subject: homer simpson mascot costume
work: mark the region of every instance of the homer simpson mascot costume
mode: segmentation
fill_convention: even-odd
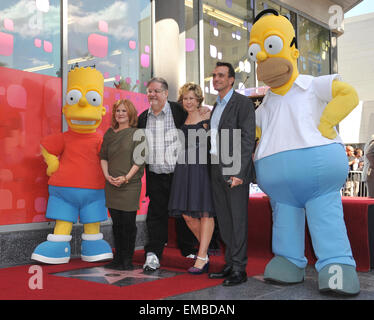
[[[341,294],[354,295],[359,293],[360,287],[355,264],[345,226],[340,191],[348,174],[348,163],[343,144],[334,127],[358,105],[358,97],[356,91],[349,85],[340,81],[338,75],[329,75],[317,77],[298,74],[297,61],[299,54],[297,47],[294,28],[288,19],[270,8],[261,12],[256,18],[250,33],[248,57],[257,62],[257,78],[270,87],[256,113],[256,134],[260,139],[254,156],[257,181],[260,187],[270,198],[273,211],[273,223],[272,246],[274,257],[265,267],[264,279],[287,284],[303,282],[307,260],[304,254],[306,217],[317,261],[315,267],[318,273],[319,291],[333,291]]]
[[[49,177],[49,196],[46,214],[47,218],[56,220],[54,233],[48,235],[47,240],[36,247],[31,258],[37,261],[50,264],[60,264],[69,262],[71,249],[70,245],[72,226],[79,219],[84,226],[84,233],[82,234],[81,253],[82,260],[90,262],[107,260],[113,258],[112,250],[108,243],[103,239],[103,235],[100,231],[100,222],[108,219],[104,193],[105,179],[101,170],[99,154],[103,137],[95,131],[100,124],[106,111],[103,105],[104,78],[100,72],[90,67],[77,67],[68,73],[68,79],[66,101],[63,110],[69,129],[65,132],[45,137],[41,142],[42,154],[47,165],[47,173]]]

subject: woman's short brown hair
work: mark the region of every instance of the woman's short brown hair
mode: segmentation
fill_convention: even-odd
[[[112,127],[116,130],[119,126],[118,122],[116,121],[115,116],[117,110],[120,105],[124,105],[125,109],[126,109],[129,120],[129,126],[135,128],[137,127],[138,121],[137,111],[134,105],[130,100],[126,99],[120,99],[114,103],[112,110]]]
[[[198,103],[198,108],[201,107],[202,101],[203,103],[204,98],[200,85],[190,82],[185,84],[179,89],[179,94],[178,101],[182,106],[183,104],[183,96],[190,91],[192,91],[195,95],[197,99]]]

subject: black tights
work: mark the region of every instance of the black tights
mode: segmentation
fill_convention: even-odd
[[[113,225],[113,232],[116,252],[115,257],[120,258],[131,261],[135,249],[136,235],[137,234],[136,219],[137,211],[125,211],[109,208],[109,211],[112,219]]]

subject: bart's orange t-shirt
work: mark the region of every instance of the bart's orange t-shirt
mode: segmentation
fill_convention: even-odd
[[[103,139],[99,133],[77,133],[70,130],[66,132],[52,135],[43,138],[41,144],[49,153],[59,157],[59,168],[49,179],[48,185],[64,187],[71,187],[93,189],[103,189],[105,186],[105,180],[100,163],[99,153]]]

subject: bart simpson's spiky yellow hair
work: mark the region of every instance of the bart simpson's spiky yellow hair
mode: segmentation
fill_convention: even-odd
[[[72,88],[76,86],[81,86],[83,83],[85,87],[97,88],[98,92],[102,94],[104,90],[104,78],[101,72],[100,72],[94,68],[88,67],[78,67],[80,68],[75,68],[68,72],[68,76],[67,89],[68,91]]]

